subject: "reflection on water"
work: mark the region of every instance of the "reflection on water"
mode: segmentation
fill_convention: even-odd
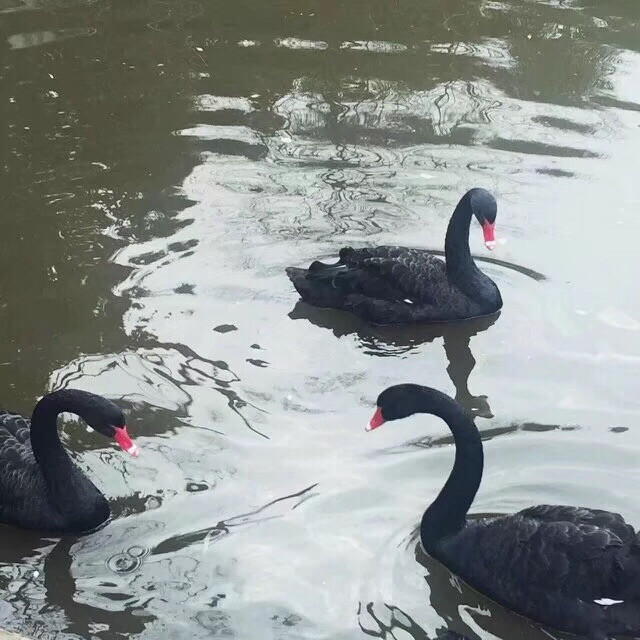
[[[140,633],[153,618],[142,611],[136,612],[137,616],[123,616],[120,610],[111,611],[102,607],[96,607],[78,600],[74,596],[77,592],[76,582],[73,576],[73,564],[72,548],[75,540],[63,539],[58,541],[46,557],[44,563],[44,594],[48,603],[63,613],[70,624],[65,631],[85,638],[90,634],[108,631],[115,638],[125,637],[131,633]],[[105,589],[110,585],[104,584]]]
[[[394,327],[390,326],[372,326],[360,320],[349,313],[330,309],[319,309],[299,300],[288,316],[293,319],[305,319],[319,327],[330,328],[337,338],[352,334],[356,334],[364,352],[369,356],[396,357],[416,351],[420,345],[442,337],[444,349],[448,361],[447,372],[455,388],[455,399],[474,414],[486,418],[493,418],[486,396],[473,396],[468,389],[469,377],[476,363],[470,348],[471,337],[491,327],[499,316],[499,313],[458,323],[437,323],[426,325]],[[413,381],[419,383],[419,378]]]
[[[78,28],[76,29],[65,29],[57,31],[43,31],[12,35],[7,38],[9,45],[14,49],[46,45],[60,40],[82,36],[89,36],[95,34],[95,30],[88,28]],[[49,97],[59,97],[52,90]]]
[[[362,428],[381,389],[401,381],[421,382],[447,391],[474,412],[485,443],[487,469],[472,513],[512,512],[535,503],[583,504],[618,511],[640,526],[636,381],[639,367],[637,272],[638,184],[634,172],[640,140],[639,9],[636,2],[443,1],[281,3],[172,1],[0,0],[3,63],[0,291],[2,405],[28,414],[45,389],[74,386],[102,393],[121,402],[143,455],[132,461],[69,421],[62,435],[74,458],[111,500],[114,518],[107,528],[84,538],[59,541],[2,529],[0,625],[42,638],[312,638],[396,637],[445,638],[448,630],[472,638],[549,637],[461,586],[443,569],[416,555],[415,524],[449,472],[452,452],[445,427],[423,416],[369,435]],[[440,327],[373,328],[344,315],[298,304],[283,267],[331,254],[345,244],[401,244],[441,251],[447,222],[460,194],[478,184],[497,196],[499,247],[482,267],[500,287],[505,303],[499,320]],[[471,251],[480,252],[480,238],[471,234]]]
[[[500,638],[517,637],[526,640],[567,640],[573,636],[540,628],[530,621],[515,615],[499,606],[475,591],[441,565],[424,553],[419,543],[415,542],[415,558],[428,572],[425,577],[430,593],[430,605],[443,619],[448,621],[450,625],[470,638],[479,638],[483,640],[495,640]],[[478,517],[485,517],[492,514],[478,514]]]

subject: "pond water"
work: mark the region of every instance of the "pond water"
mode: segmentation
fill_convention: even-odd
[[[640,213],[640,6],[637,0],[439,0],[262,2],[209,0],[0,0],[3,195],[0,222],[0,405],[28,414],[46,390],[74,386],[106,395],[124,407],[142,456],[132,460],[72,419],[66,423],[63,442],[112,503],[114,521],[94,535],[58,540],[4,528],[0,531],[0,625],[40,639],[184,638],[349,639],[360,637],[434,639],[447,627],[473,638],[542,640],[550,635],[471,592],[420,551],[416,527],[450,471],[453,453],[446,425],[423,415],[368,434],[363,429],[381,389],[408,380],[442,389],[474,411],[485,441],[486,471],[472,513],[505,513],[543,502],[613,509],[640,527],[640,396],[640,298],[638,294]],[[374,328],[336,311],[313,309],[300,302],[283,269],[331,255],[344,244],[405,244],[442,250],[447,220],[460,195],[474,185],[490,189],[498,199],[497,250],[487,255],[478,226],[472,229],[471,248],[503,292],[504,310],[496,320],[451,327]]]

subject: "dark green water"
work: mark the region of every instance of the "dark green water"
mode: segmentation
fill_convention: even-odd
[[[0,0],[2,205],[0,217],[0,405],[27,413],[45,390],[70,385],[105,394],[124,406],[143,456],[132,461],[79,424],[68,422],[64,442],[113,504],[114,521],[102,531],[82,539],[46,539],[9,529],[0,530],[0,625],[42,639],[174,639],[348,640],[364,637],[430,639],[447,626],[474,638],[542,640],[548,635],[463,588],[417,550],[416,525],[448,475],[453,453],[444,425],[423,416],[367,435],[363,429],[379,391],[393,383],[411,381],[440,387],[474,410],[485,439],[486,473],[472,512],[509,512],[540,502],[579,504],[618,511],[640,527],[640,429],[639,160],[640,138],[640,5],[637,0],[320,2]],[[441,329],[371,329],[339,313],[305,308],[283,274],[283,267],[330,254],[343,244],[398,243],[441,249],[448,217],[460,195],[471,186],[485,186],[498,198],[498,249],[483,267],[500,286],[506,306],[496,322]],[[472,250],[486,258],[479,229],[472,230]]]

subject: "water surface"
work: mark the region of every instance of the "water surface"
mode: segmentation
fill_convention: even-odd
[[[408,380],[444,389],[472,410],[485,437],[486,471],[473,513],[503,513],[546,502],[608,508],[640,526],[639,420],[640,326],[637,157],[640,146],[640,8],[635,0],[326,2],[1,0],[3,196],[0,268],[0,380],[2,405],[27,413],[44,390],[68,386],[104,393],[125,407],[143,456],[133,461],[72,420],[65,425],[64,443],[113,503],[114,520],[106,529],[81,539],[50,539],[5,528],[0,533],[0,625],[46,639],[186,638],[350,639],[361,637],[431,639],[448,627],[474,638],[541,640],[549,635],[468,590],[420,551],[416,529],[422,513],[444,482],[454,455],[446,427],[422,416],[366,435],[363,428],[381,389]],[[498,249],[488,257],[479,228],[472,229],[472,249],[501,290],[505,304],[500,318],[452,327],[374,328],[346,315],[301,304],[283,269],[333,254],[342,244],[397,243],[441,250],[448,217],[461,194],[474,185],[490,189],[498,200]]]

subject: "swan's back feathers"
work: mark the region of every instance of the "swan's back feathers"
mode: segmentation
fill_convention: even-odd
[[[0,411],[0,497],[4,487],[11,483],[12,474],[32,468],[36,464],[30,443],[30,421],[19,415]]]
[[[530,518],[541,521],[554,522],[562,521],[577,524],[592,525],[609,531],[616,534],[623,542],[630,542],[636,538],[636,533],[631,525],[627,524],[623,517],[619,514],[602,510],[579,507],[551,505],[538,505],[520,511],[518,515],[524,518]]]
[[[617,514],[581,508],[541,505],[513,515],[470,521],[458,534],[441,540],[432,554],[472,586],[509,608],[530,618],[561,629],[584,633],[591,628],[604,629],[611,633],[640,633],[640,548],[636,532]],[[595,602],[604,598],[623,601],[609,608]],[[584,620],[584,628],[575,627],[576,620]],[[567,619],[574,625],[568,630]]]
[[[0,450],[6,438],[14,438],[23,444],[29,441],[29,437],[30,421],[22,416],[11,412],[0,410]]]
[[[348,247],[341,249],[339,254],[340,262],[352,270],[359,270],[363,272],[362,277],[380,278],[393,286],[393,299],[399,300],[412,297],[425,304],[434,304],[442,294],[441,289],[450,290],[452,286],[448,283],[445,263],[425,250],[394,246],[381,246],[374,248],[355,249]]]
[[[502,304],[487,307],[465,295],[449,280],[445,263],[425,250],[393,246],[381,246],[373,248],[355,249],[347,247],[340,250],[338,263],[328,265],[318,261],[313,262],[308,269],[288,268],[287,274],[304,301],[316,306],[349,310],[365,320],[380,324],[415,322],[449,321],[469,318],[496,312]]]
[[[19,513],[36,505],[46,493],[46,487],[44,479],[36,462],[31,448],[29,433],[30,421],[21,416],[10,412],[1,411],[0,416],[0,522],[10,522]]]
[[[348,247],[340,250],[340,262],[346,266],[349,272],[358,276],[352,278],[350,284],[352,293],[363,295],[392,302],[404,302],[408,300],[411,304],[426,305],[437,305],[449,296],[461,294],[448,282],[445,263],[441,260],[424,250],[393,246],[381,246],[374,248],[355,249]]]

